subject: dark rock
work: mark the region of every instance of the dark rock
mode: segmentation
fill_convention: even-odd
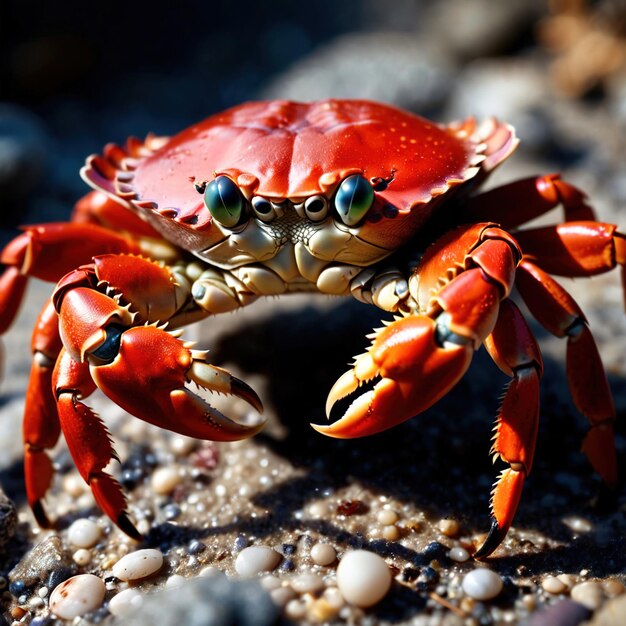
[[[590,616],[591,612],[588,608],[578,603],[568,599],[564,599],[536,613],[526,622],[525,626],[576,626],[585,620]]]
[[[189,581],[179,587],[145,596],[143,604],[139,610],[113,623],[129,626],[152,626],[156,624],[163,626],[174,626],[181,623],[187,626],[263,626],[276,623],[278,610],[266,592],[256,582],[242,582],[232,581],[224,577],[208,578],[200,577]]]
[[[67,574],[66,578],[76,573],[76,566],[71,557],[71,553],[63,547],[61,540],[58,536],[51,536],[33,548],[9,574],[9,580],[22,582],[28,588],[46,582],[55,571],[62,570]]]
[[[17,523],[17,513],[15,505],[4,493],[0,488],[0,553],[4,552],[7,545],[14,535]]]

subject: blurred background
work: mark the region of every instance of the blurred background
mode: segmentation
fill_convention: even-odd
[[[469,115],[502,117],[516,126],[523,144],[513,167],[507,165],[507,179],[532,171],[564,171],[592,193],[601,186],[603,207],[626,207],[625,138],[626,132],[626,0],[507,0],[395,0],[319,0],[295,4],[292,0],[221,2],[182,0],[162,6],[138,2],[88,3],[72,0],[52,4],[21,0],[0,0],[0,244],[14,236],[17,223],[67,219],[72,203],[87,189],[77,174],[85,158],[109,141],[122,142],[128,135],[171,134],[221,109],[251,99],[276,97],[308,100],[326,97],[364,97],[390,102],[441,121]]]

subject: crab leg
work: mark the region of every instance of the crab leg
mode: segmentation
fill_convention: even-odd
[[[60,424],[72,457],[81,476],[90,486],[96,502],[103,512],[128,535],[137,540],[141,540],[141,535],[130,520],[126,508],[126,499],[118,482],[109,474],[103,471],[111,459],[118,458],[113,448],[110,436],[104,424],[92,410],[80,400],[90,394],[95,388],[90,376],[88,363],[77,363],[66,351],[62,350],[54,371],[53,380]]]
[[[567,374],[571,395],[577,408],[589,420],[591,427],[584,440],[583,450],[594,468],[610,487],[617,483],[617,464],[613,426],[616,416],[612,396],[598,350],[583,313],[571,296],[548,274],[528,260],[523,260],[520,264],[516,278],[516,285],[534,317],[550,332],[558,337],[567,337]]]
[[[31,345],[33,359],[26,397],[23,427],[24,451],[24,467],[27,498],[39,525],[48,528],[50,524],[43,506],[42,501],[51,483],[53,476],[53,470],[51,461],[45,450],[54,447],[61,431],[54,397],[52,391],[52,374],[55,361],[62,346],[58,330],[58,319],[51,301],[48,301],[40,313],[32,336]]]
[[[618,232],[615,225],[605,223],[583,221],[581,222],[569,222],[557,225],[534,229],[523,230],[516,234],[516,238],[524,250],[524,256],[548,273],[570,277],[587,277],[606,272],[620,264],[622,273],[622,281],[625,292],[625,307],[626,305],[626,236]]]
[[[563,208],[566,221],[595,220],[594,210],[586,203],[586,195],[576,187],[561,179],[559,174],[551,174],[516,181],[467,199],[463,208],[463,221],[497,221],[505,230],[510,230],[551,210],[561,204]]]
[[[531,469],[537,436],[539,415],[539,382],[542,371],[542,361],[539,347],[519,310],[511,300],[504,300],[501,304],[497,323],[493,331],[485,340],[485,347],[500,369],[512,379],[508,386],[497,417],[493,447],[494,461],[500,456],[509,466],[502,471],[494,487],[491,500],[492,524],[488,537],[475,555],[476,559],[485,558],[495,550],[504,538],[512,522],[518,506],[524,482]]]
[[[5,333],[13,321],[22,300],[28,276],[39,278],[46,281],[56,282],[65,274],[83,263],[89,262],[93,256],[104,253],[139,252],[139,248],[134,243],[115,233],[93,224],[61,223],[51,223],[46,225],[27,227],[25,231],[6,246],[0,255],[0,263],[7,266],[0,278],[0,334]]]

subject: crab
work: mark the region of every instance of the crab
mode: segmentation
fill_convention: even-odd
[[[253,436],[263,426],[234,422],[186,387],[192,381],[208,390],[238,396],[261,413],[262,401],[248,384],[208,362],[206,354],[180,339],[183,325],[245,306],[263,296],[308,292],[354,297],[393,314],[393,320],[372,331],[371,344],[330,390],[326,411],[347,397],[345,414],[332,423],[312,427],[329,437],[348,438],[375,434],[409,419],[433,405],[460,380],[481,344],[509,380],[496,421],[492,454],[505,463],[491,494],[491,528],[475,556],[484,559],[499,546],[511,525],[532,463],[538,427],[542,359],[539,347],[522,313],[510,296],[514,285],[533,316],[551,333],[567,340],[567,375],[574,402],[591,424],[582,449],[607,485],[616,484],[615,410],[600,357],[582,310],[552,275],[586,277],[626,266],[626,239],[614,225],[598,222],[583,192],[554,174],[525,179],[480,193],[479,188],[494,169],[512,154],[518,143],[513,127],[493,119],[479,124],[473,118],[443,126],[388,105],[362,100],[328,100],[310,103],[273,101],[244,104],[214,115],[171,138],[153,136],[105,146],[102,154],[89,157],[80,174],[93,190],[77,203],[71,222],[29,226],[2,251],[3,274],[0,278],[0,332],[5,332],[15,316],[29,275],[57,284],[40,314],[32,338],[33,360],[23,422],[26,497],[40,526],[51,526],[42,502],[54,476],[49,453],[62,431],[79,473],[90,486],[99,507],[130,537],[142,539],[129,515],[122,487],[105,468],[116,456],[107,428],[84,400],[97,388],[130,414],[157,426],[196,438],[227,441]],[[538,228],[520,228],[524,223],[560,205],[564,211],[564,222]]]

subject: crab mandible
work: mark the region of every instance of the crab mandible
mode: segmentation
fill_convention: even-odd
[[[103,511],[129,535],[140,538],[126,511],[126,500],[118,483],[103,470],[115,453],[104,425],[82,400],[97,387],[131,414],[162,427],[199,438],[230,440],[251,436],[261,428],[234,423],[184,387],[187,381],[243,398],[260,411],[262,403],[252,389],[179,339],[181,325],[247,305],[261,296],[305,291],[352,296],[397,315],[392,323],[374,331],[372,345],[332,387],[326,409],[351,393],[355,398],[342,418],[327,426],[313,425],[320,433],[341,438],[369,435],[403,422],[437,402],[463,376],[476,349],[483,344],[497,365],[511,378],[496,423],[493,453],[507,464],[492,490],[492,530],[475,556],[486,557],[500,544],[511,524],[533,459],[539,412],[540,350],[526,322],[509,296],[514,283],[534,316],[552,333],[568,340],[567,373],[574,402],[592,426],[582,446],[594,468],[610,486],[616,482],[613,402],[598,352],[581,309],[551,275],[592,276],[626,264],[626,240],[613,225],[597,222],[582,192],[554,175],[521,180],[481,194],[476,191],[490,173],[513,152],[518,142],[511,126],[491,120],[478,126],[473,120],[442,126],[390,106],[366,101],[331,100],[307,104],[279,101],[244,104],[213,116],[170,139],[148,136],[145,141],[130,139],[125,146],[107,145],[102,155],[89,157],[81,175],[95,190],[78,202],[71,223],[30,227],[6,247],[0,259],[6,267],[0,279],[0,333],[9,328],[29,275],[58,283],[51,300],[41,312],[31,343],[34,355],[24,422],[25,470],[28,500],[41,526],[49,524],[42,502],[54,473],[47,453],[63,431],[74,461]],[[559,205],[564,209],[565,221],[553,226],[520,230],[518,226]]]

